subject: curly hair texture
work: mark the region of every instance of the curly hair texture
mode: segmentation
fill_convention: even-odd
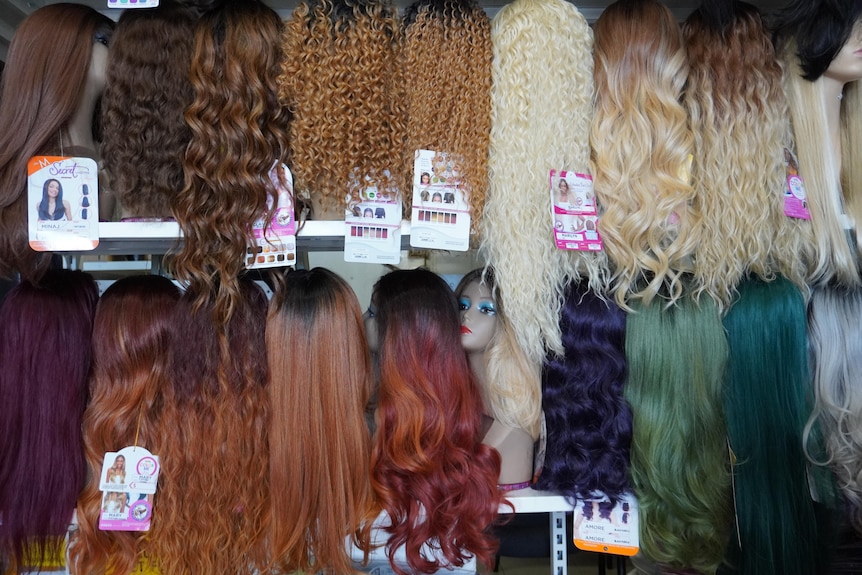
[[[810,379],[807,354],[805,302],[798,288],[783,277],[768,283],[755,279],[744,280],[739,287],[739,297],[723,319],[729,345],[729,360],[725,379],[724,410],[726,415],[728,440],[736,462],[733,467],[737,536],[732,538],[730,562],[740,574],[755,574],[767,572],[808,574],[817,572],[822,553],[818,536],[818,519],[810,491],[806,456],[803,446],[803,432],[810,410]]]
[[[603,211],[599,221],[599,229],[609,258],[615,265],[610,287],[619,305],[627,308],[627,302],[642,299],[646,305],[659,293],[665,294],[671,304],[683,294],[681,273],[691,270],[691,260],[699,241],[699,216],[694,206],[695,190],[690,184],[688,167],[694,143],[681,100],[688,73],[688,67],[681,31],[671,11],[658,0],[619,0],[606,8],[594,25],[596,104],[591,134],[592,166],[596,194]]]
[[[491,84],[492,48],[489,18],[476,0],[418,0],[405,10],[401,53],[406,130],[402,184],[404,190],[413,190],[414,151],[424,149],[445,152],[460,160],[460,180],[470,207],[472,233],[479,234],[488,183],[488,159],[491,124]],[[410,210],[412,194],[405,194],[405,209]]]
[[[604,254],[558,250],[553,243],[549,175],[551,169],[589,173],[589,128],[592,115],[593,77],[592,32],[586,20],[571,3],[563,0],[516,0],[501,9],[492,22],[492,121],[489,163],[490,180],[483,221],[482,250],[489,264],[494,267],[500,297],[506,302],[508,318],[521,347],[538,370],[544,360],[546,349],[559,356],[564,352],[558,323],[565,285],[570,278],[584,276],[596,290],[606,281],[606,259]],[[524,269],[531,269],[531,281],[524,281]],[[556,117],[552,123],[547,120],[551,109]],[[516,215],[519,223],[511,223]]]
[[[274,561],[281,572],[320,572],[349,575],[355,572],[345,548],[345,539],[350,537],[359,548],[369,549],[368,530],[377,512],[370,480],[371,439],[365,424],[365,409],[371,395],[371,367],[359,303],[352,289],[342,278],[323,267],[287,273],[282,290],[271,301],[266,332],[272,411],[270,438],[270,489],[281,496],[272,498],[272,535],[270,543]]]
[[[535,488],[559,492],[571,500],[577,497],[589,497],[592,492],[601,491],[614,501],[631,488],[628,476],[632,429],[632,412],[624,396],[627,368],[625,352],[626,314],[613,302],[592,291],[585,283],[570,285],[560,323],[566,352],[562,358],[549,358],[543,373],[543,408],[547,432],[547,440],[544,464]]]
[[[203,307],[212,296],[215,325],[224,327],[241,298],[238,277],[244,266],[246,249],[251,240],[251,226],[255,219],[266,213],[271,220],[271,210],[267,211],[267,200],[276,205],[277,191],[267,175],[275,161],[282,162],[287,150],[286,115],[277,100],[275,81],[281,58],[280,41],[281,21],[275,12],[258,1],[228,2],[203,16],[197,25],[190,73],[196,99],[184,114],[192,135],[184,158],[185,186],[174,198],[173,212],[184,234],[185,242],[173,259],[173,270],[176,277],[189,285],[198,296],[197,307]]]
[[[110,49],[105,92],[102,103],[102,117],[104,136],[102,147],[105,169],[108,173],[112,190],[119,199],[123,217],[171,217],[171,200],[184,186],[183,157],[191,135],[182,114],[194,99],[189,73],[196,15],[194,10],[169,1],[160,3],[158,8],[139,10],[127,10],[122,13]]]
[[[0,527],[0,564],[4,559],[23,572],[41,564],[44,559],[60,554],[78,495],[86,480],[86,463],[83,453],[81,423],[87,399],[87,378],[91,362],[91,337],[98,290],[90,275],[64,270],[53,270],[45,273],[38,287],[26,280],[11,290],[0,309],[0,402],[3,406],[3,416],[0,420]]]
[[[159,456],[160,422],[164,388],[169,385],[168,360],[174,310],[181,292],[169,279],[155,275],[129,276],[115,282],[104,292],[97,305],[93,331],[93,365],[90,381],[90,402],[84,414],[83,437],[86,456],[89,466],[89,480],[78,500],[78,533],[70,552],[70,564],[74,573],[84,575],[110,572],[116,575],[130,574],[138,562],[140,532],[100,531],[99,525],[103,496],[99,488],[104,455],[135,444]]]
[[[361,197],[363,188],[375,186],[381,194],[395,198],[399,192],[396,174],[404,131],[403,112],[400,102],[402,88],[398,73],[398,26],[394,7],[386,0],[311,0],[300,4],[286,25],[283,41],[285,55],[279,78],[279,95],[282,102],[291,111],[289,156],[297,193],[311,198],[315,219],[343,219],[347,193],[353,199]]]
[[[648,306],[641,300],[632,302],[636,312],[627,316],[625,347],[629,370],[625,393],[633,414],[633,433],[631,451],[631,481],[639,503],[641,551],[649,558],[672,569],[690,569],[712,574],[722,562],[732,521],[731,476],[722,403],[722,384],[728,357],[728,345],[717,308],[711,299],[702,297],[699,306],[688,296],[678,300],[676,306],[667,308],[655,302]]]
[[[0,88],[0,160],[0,253],[0,277],[9,278],[20,272],[22,279],[34,281],[48,268],[51,254],[36,252],[29,247],[27,225],[27,162],[35,155],[59,155],[62,143],[70,144],[66,131],[84,94],[96,31],[114,26],[111,21],[91,8],[79,4],[62,3],[45,6],[35,11],[21,23],[11,42]]]
[[[488,268],[472,270],[463,276],[455,290],[456,297],[460,298],[463,291],[472,283],[484,283],[494,297],[496,305],[497,331],[484,354],[485,382],[480,381],[484,402],[490,410],[489,415],[507,426],[522,429],[531,435],[534,440],[538,438],[542,415],[541,400],[541,374],[534,364],[528,359],[518,344],[513,330],[506,315],[506,309],[497,289],[493,268]]]
[[[246,573],[255,569],[264,572],[270,561],[266,540],[269,529],[270,508],[268,431],[269,427],[268,371],[264,352],[267,300],[261,289],[252,282],[240,281],[239,286],[241,297],[225,330],[228,339],[227,352],[223,351],[220,334],[212,327],[212,304],[199,309],[194,308],[199,294],[185,292],[175,308],[169,359],[170,385],[165,388],[159,436],[162,466],[158,496],[158,511],[153,518],[150,534],[142,543],[143,554],[157,561],[161,573]]]
[[[826,447],[824,456],[812,456],[809,446],[809,456],[817,463],[831,468],[847,506],[850,522],[857,533],[862,533],[862,422],[859,415],[862,411],[862,392],[858,385],[862,375],[862,335],[857,319],[862,311],[862,292],[857,288],[849,290],[843,288],[821,287],[813,291],[808,312],[808,334],[814,374],[815,407],[806,427],[806,437],[817,436],[816,427],[822,436]]]
[[[386,551],[390,557],[403,545],[411,573],[432,573],[443,566],[462,566],[471,556],[489,566],[498,545],[488,530],[495,520],[502,497],[496,486],[501,460],[495,449],[481,443],[482,400],[460,341],[460,325],[454,293],[442,279],[428,270],[397,270],[382,277],[374,288],[378,339],[379,389],[376,431],[371,459],[372,483],[381,506],[391,520]],[[435,559],[420,552],[427,541],[441,554]],[[406,573],[391,560],[394,570],[401,575]]]
[[[685,98],[695,142],[692,172],[695,195],[694,204],[702,216],[701,238],[695,256],[695,293],[707,293],[724,310],[732,303],[739,283],[748,271],[767,281],[774,278],[777,269],[784,268],[796,284],[804,285],[804,267],[797,250],[789,254],[777,247],[787,218],[783,212],[785,182],[784,149],[790,146],[788,114],[782,83],[782,70],[758,10],[745,2],[732,2],[733,12],[728,20],[722,21],[712,12],[713,5],[706,3],[690,15],[683,26],[690,67]]]

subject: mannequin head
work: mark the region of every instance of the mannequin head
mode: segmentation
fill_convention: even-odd
[[[0,166],[0,227],[4,232],[0,236],[0,277],[11,277],[18,271],[24,279],[37,279],[44,271],[50,258],[30,250],[27,240],[26,165],[30,157],[41,154],[58,154],[71,146],[82,144],[70,138],[70,126],[82,105],[90,106],[88,111],[91,118],[99,92],[104,71],[94,69],[103,65],[113,23],[91,8],[81,5],[64,3],[48,5],[33,12],[18,28],[11,43],[0,89]],[[93,130],[89,129],[88,139],[93,140]]]
[[[498,331],[499,314],[500,310],[494,293],[493,272],[484,273],[480,268],[470,272],[463,277],[456,288],[455,293],[458,300],[461,322],[461,339],[463,347],[468,354],[479,353],[484,353],[491,344]]]

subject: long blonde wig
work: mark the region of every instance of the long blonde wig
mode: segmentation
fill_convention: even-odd
[[[688,127],[686,111],[680,102],[688,73],[688,66],[680,29],[671,11],[658,0],[619,0],[605,10],[595,24],[595,55],[596,109],[591,133],[592,165],[596,194],[602,209],[598,227],[606,250],[615,268],[610,288],[621,307],[630,299],[642,299],[646,305],[661,291],[672,303],[682,295],[681,273],[691,270],[691,259],[699,239],[699,216],[692,203],[696,194],[689,181],[688,166],[694,142]]]
[[[571,3],[561,0],[516,0],[502,8],[492,22],[491,36],[493,49],[492,84],[492,118],[489,163],[489,188],[484,212],[482,250],[495,270],[500,297],[506,301],[508,317],[518,342],[530,361],[540,366],[547,350],[557,354],[563,353],[558,317],[562,306],[563,291],[569,277],[585,276],[594,287],[601,287],[606,274],[603,254],[560,250],[555,247],[552,229],[549,175],[551,169],[588,173],[589,167],[589,128],[591,119],[593,86],[592,33],[586,20]]]

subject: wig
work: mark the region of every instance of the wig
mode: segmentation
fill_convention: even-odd
[[[89,480],[78,501],[78,531],[75,543],[70,549],[70,564],[77,575],[104,573],[123,575],[131,573],[138,560],[140,533],[99,530],[102,496],[99,487],[104,455],[132,445],[143,447],[160,456],[159,432],[164,390],[169,384],[168,360],[174,310],[180,295],[179,289],[167,278],[155,275],[127,276],[112,284],[102,296],[96,309],[93,332],[93,366],[90,378],[90,402],[84,414],[83,427],[85,452],[89,466]]]
[[[810,409],[809,376],[807,356],[805,305],[802,295],[796,287],[786,279],[780,278],[768,284],[754,278],[744,281],[739,288],[739,297],[724,319],[729,346],[729,355],[724,402],[729,443],[734,457],[733,473],[738,547],[729,559],[739,574],[755,574],[767,572],[808,574],[817,572],[820,545],[817,519],[811,495],[802,437],[804,428]]]
[[[481,443],[482,400],[460,341],[460,326],[455,295],[441,278],[426,270],[397,270],[386,275],[377,282],[372,298],[376,306],[376,324],[379,341],[378,359],[380,384],[376,420],[377,426],[371,460],[372,482],[381,506],[391,521],[386,549],[394,570],[401,575],[405,572],[393,562],[395,550],[403,546],[411,572],[432,573],[443,566],[461,567],[472,555],[480,562],[490,566],[497,544],[488,530],[495,520],[502,497],[496,486],[501,460],[495,449]],[[419,553],[426,541],[440,552],[439,560]]]
[[[241,280],[239,287],[241,296],[225,329],[228,341],[226,352],[212,322],[212,303],[200,309],[194,308],[199,294],[186,292],[175,307],[169,356],[170,385],[165,389],[158,441],[162,466],[156,513],[142,551],[157,561],[161,573],[245,573],[258,568],[262,573],[269,563],[266,541],[270,517],[268,440],[269,410],[265,348],[266,298],[261,289],[251,282]]]
[[[455,290],[456,297],[460,298],[463,290],[473,282],[486,284],[496,303],[497,330],[484,355],[486,382],[479,382],[485,404],[490,411],[489,415],[507,426],[522,429],[531,435],[535,441],[538,437],[542,414],[540,373],[519,346],[513,330],[506,315],[506,310],[496,286],[494,268],[475,269],[464,275]]]
[[[24,280],[37,280],[50,263],[50,254],[35,252],[29,247],[27,224],[27,162],[35,155],[59,155],[64,142],[69,145],[68,136],[62,141],[64,133],[77,109],[86,84],[92,49],[98,31],[112,28],[112,21],[91,8],[76,4],[63,3],[41,7],[20,23],[10,46],[0,88],[0,144],[0,230],[0,277],[9,278],[19,272]]]
[[[625,492],[631,489],[628,476],[632,429],[632,412],[623,394],[627,370],[625,352],[626,315],[618,306],[590,290],[585,283],[570,285],[560,322],[566,354],[560,358],[549,358],[543,373],[543,408],[547,432],[547,440],[544,464],[535,488],[559,492],[571,500],[576,497],[591,497],[594,491],[604,492],[614,503]]]
[[[83,453],[81,423],[87,399],[87,377],[90,367],[93,318],[98,292],[94,281],[85,273],[58,270],[46,272],[38,287],[26,281],[13,288],[0,309],[0,402],[4,406],[0,423],[0,555],[23,571],[58,553],[72,517],[78,495],[86,480],[86,463]]]
[[[349,536],[359,548],[368,549],[368,530],[376,515],[369,469],[371,442],[365,421],[365,408],[371,394],[371,368],[359,303],[352,289],[343,279],[326,269],[315,268],[288,273],[281,290],[271,302],[266,332],[272,411],[270,435],[270,483],[272,491],[281,495],[272,499],[272,535],[270,543],[274,561],[281,572],[320,572],[348,575],[354,571],[344,543]]]
[[[289,158],[297,194],[311,198],[317,219],[343,219],[347,195],[357,199],[364,187],[375,186],[381,194],[395,196],[399,192],[395,176],[403,131],[403,113],[400,106],[401,83],[398,79],[397,52],[398,27],[393,6],[386,0],[309,0],[300,4],[287,24],[283,40],[284,54],[279,81],[279,95],[282,103],[291,110]]]
[[[473,233],[479,231],[488,183],[488,158],[491,123],[491,74],[492,50],[489,18],[476,0],[418,0],[406,9],[403,20],[402,75],[404,86],[404,103],[406,118],[406,130],[402,184],[404,190],[412,190],[415,151],[422,149],[445,152],[460,161],[460,181],[470,208]],[[405,204],[408,210],[413,194],[405,194]]]
[[[237,277],[244,267],[246,250],[251,240],[251,227],[254,220],[266,213],[268,222],[277,203],[277,190],[267,175],[276,161],[281,162],[287,150],[285,116],[276,98],[275,79],[281,59],[280,41],[281,21],[275,12],[257,0],[226,2],[203,17],[197,24],[190,74],[195,96],[194,102],[184,113],[192,135],[184,159],[185,187],[174,199],[173,211],[186,240],[173,261],[174,276],[189,284],[198,297],[197,306],[201,308],[214,293],[214,318],[217,326],[225,326],[241,298]],[[267,209],[268,198],[272,207]]]
[[[818,427],[826,447],[824,455],[811,454],[810,440],[805,444],[815,463],[829,466],[834,474],[841,493],[847,505],[850,522],[857,533],[862,534],[862,422],[859,415],[862,411],[862,389],[858,386],[862,378],[862,334],[858,320],[862,311],[862,293],[859,289],[847,290],[843,288],[822,287],[813,291],[808,314],[808,334],[814,374],[815,407],[806,429],[807,436],[816,436]]]
[[[595,56],[596,106],[591,135],[592,167],[597,198],[602,208],[599,227],[606,251],[614,266],[611,288],[618,303],[626,307],[627,301],[642,299],[646,305],[661,292],[672,303],[682,295],[681,272],[688,271],[699,239],[699,216],[692,202],[696,194],[689,182],[688,166],[693,149],[693,137],[688,128],[686,111],[680,102],[688,73],[688,66],[681,33],[672,12],[658,0],[619,0],[606,8],[595,24]]]
[[[633,413],[633,434],[631,452],[631,479],[639,505],[640,549],[650,559],[674,569],[691,569],[708,573],[714,572],[723,560],[732,519],[731,484],[725,424],[722,407],[722,380],[728,356],[728,346],[717,308],[710,298],[702,298],[699,306],[689,297],[683,297],[675,307],[665,308],[656,302],[648,306],[641,301],[634,302],[635,313],[628,315],[626,330],[626,351],[629,373],[625,392]]]
[[[862,3],[819,0],[815,2],[794,2],[781,16],[777,25],[779,46],[785,69],[784,80],[795,138],[800,177],[804,180],[815,243],[813,258],[809,271],[809,282],[824,284],[833,279],[846,287],[860,284],[857,246],[844,221],[845,210],[852,220],[851,227],[862,223],[862,175],[858,166],[862,145],[859,141],[860,122],[858,86],[847,89],[848,99],[837,103],[826,95],[826,80],[823,76],[834,57],[846,42],[854,25],[862,16]],[[836,173],[834,160],[837,154],[829,128],[829,111],[840,105],[840,122],[842,134],[841,157],[842,172]]]
[[[167,1],[152,9],[125,10],[121,15],[109,54],[107,81],[102,107],[104,137],[102,151],[112,190],[118,197],[124,216],[165,218],[171,216],[171,200],[184,187],[183,156],[190,139],[190,131],[183,118],[184,111],[192,103],[194,95],[189,78],[189,71],[196,13],[192,10],[173,1]]]
[[[784,149],[791,147],[787,107],[781,82],[782,70],[758,10],[748,3],[725,0],[711,0],[692,13],[683,26],[690,66],[685,102],[690,116],[695,142],[692,174],[696,196],[694,202],[702,216],[702,235],[697,248],[695,266],[696,292],[709,294],[723,310],[731,304],[738,284],[748,271],[765,280],[771,280],[779,268],[799,285],[805,285],[804,262],[785,236],[798,236],[799,232],[786,225],[788,218],[784,214],[784,190],[785,184]],[[729,7],[729,15],[721,17],[718,8]]]
[[[562,305],[564,288],[569,278],[584,276],[595,289],[605,282],[605,254],[558,250],[553,243],[549,181],[549,171],[563,169],[583,173],[589,170],[589,127],[591,119],[593,87],[592,32],[586,20],[571,3],[563,0],[516,0],[501,9],[492,22],[492,121],[489,163],[490,180],[484,215],[482,248],[489,264],[494,267],[500,297],[506,302],[508,318],[521,347],[538,369],[545,357],[546,349],[558,355],[563,353],[558,319]],[[524,269],[531,269],[531,281],[524,281]],[[547,121],[550,110],[554,115],[554,122]]]

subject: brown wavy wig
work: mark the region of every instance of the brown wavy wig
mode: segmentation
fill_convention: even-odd
[[[371,394],[370,361],[359,303],[352,289],[343,279],[325,268],[288,272],[281,290],[271,302],[266,331],[272,410],[270,434],[270,483],[272,492],[280,495],[272,498],[272,532],[270,544],[274,561],[280,572],[320,572],[338,575],[351,575],[354,571],[344,542],[349,537],[359,548],[368,549],[368,529],[375,515],[369,468],[371,440],[365,421],[365,409]]]
[[[21,23],[11,42],[0,88],[0,170],[0,264],[0,277],[9,278],[18,273],[26,280],[37,280],[50,263],[50,255],[31,250],[28,243],[27,218],[27,163],[33,155],[60,154],[61,138],[77,108],[85,86],[96,32],[114,27],[111,21],[91,8],[82,5],[63,3],[45,6],[35,11]]]
[[[173,199],[173,212],[184,234],[185,242],[173,259],[173,271],[178,279],[188,284],[199,299],[196,305],[203,306],[212,296],[214,303],[212,309],[217,326],[225,326],[241,297],[237,278],[243,268],[253,221],[267,211],[267,199],[276,205],[277,191],[267,175],[276,160],[282,162],[287,149],[286,116],[277,100],[275,81],[281,57],[281,22],[276,13],[259,1],[227,2],[203,16],[197,24],[190,72],[195,101],[185,110],[185,119],[191,130],[191,139],[184,158],[185,186]]]
[[[406,127],[402,184],[404,190],[412,190],[414,151],[422,149],[444,152],[461,159],[461,181],[470,205],[474,233],[479,229],[488,185],[488,159],[491,124],[491,67],[492,55],[490,19],[476,0],[419,0],[406,9],[403,21],[402,75],[404,79]],[[405,194],[405,209],[410,210],[410,194]]]
[[[93,332],[93,366],[90,381],[90,402],[84,414],[83,435],[86,456],[89,467],[89,480],[78,501],[78,533],[70,552],[70,564],[73,572],[80,575],[110,572],[116,575],[130,574],[138,561],[139,545],[144,534],[118,531],[101,531],[98,527],[102,501],[99,485],[104,455],[132,445],[143,447],[160,456],[160,426],[163,401],[162,394],[170,379],[168,358],[173,312],[180,295],[179,289],[167,278],[153,275],[125,277],[111,285],[100,298],[96,311]]]
[[[401,91],[397,65],[398,29],[394,7],[387,0],[310,0],[299,5],[286,27],[283,43],[285,55],[279,79],[280,99],[293,112],[290,124],[290,166],[295,178],[295,190],[312,201],[314,219],[343,219],[347,193],[356,198],[362,188],[373,185],[382,193],[395,196],[398,190],[394,177],[403,129],[399,100]]]
[[[157,8],[140,10],[125,10],[120,17],[109,53],[107,82],[102,104],[102,122],[104,134],[102,153],[112,192],[119,198],[123,216],[164,218],[171,216],[170,201],[184,187],[183,157],[190,138],[190,131],[183,118],[184,111],[192,102],[194,96],[189,78],[189,71],[196,13],[172,1],[162,2]]]
[[[159,489],[150,533],[142,545],[142,552],[157,562],[161,573],[246,573],[255,569],[264,572],[269,562],[266,540],[270,515],[268,441],[269,409],[265,347],[266,297],[255,283],[239,281],[240,298],[225,330],[228,341],[226,353],[212,322],[212,304],[196,309],[197,294],[186,292],[175,307],[170,345],[170,383],[164,390],[158,442],[162,466]]]

